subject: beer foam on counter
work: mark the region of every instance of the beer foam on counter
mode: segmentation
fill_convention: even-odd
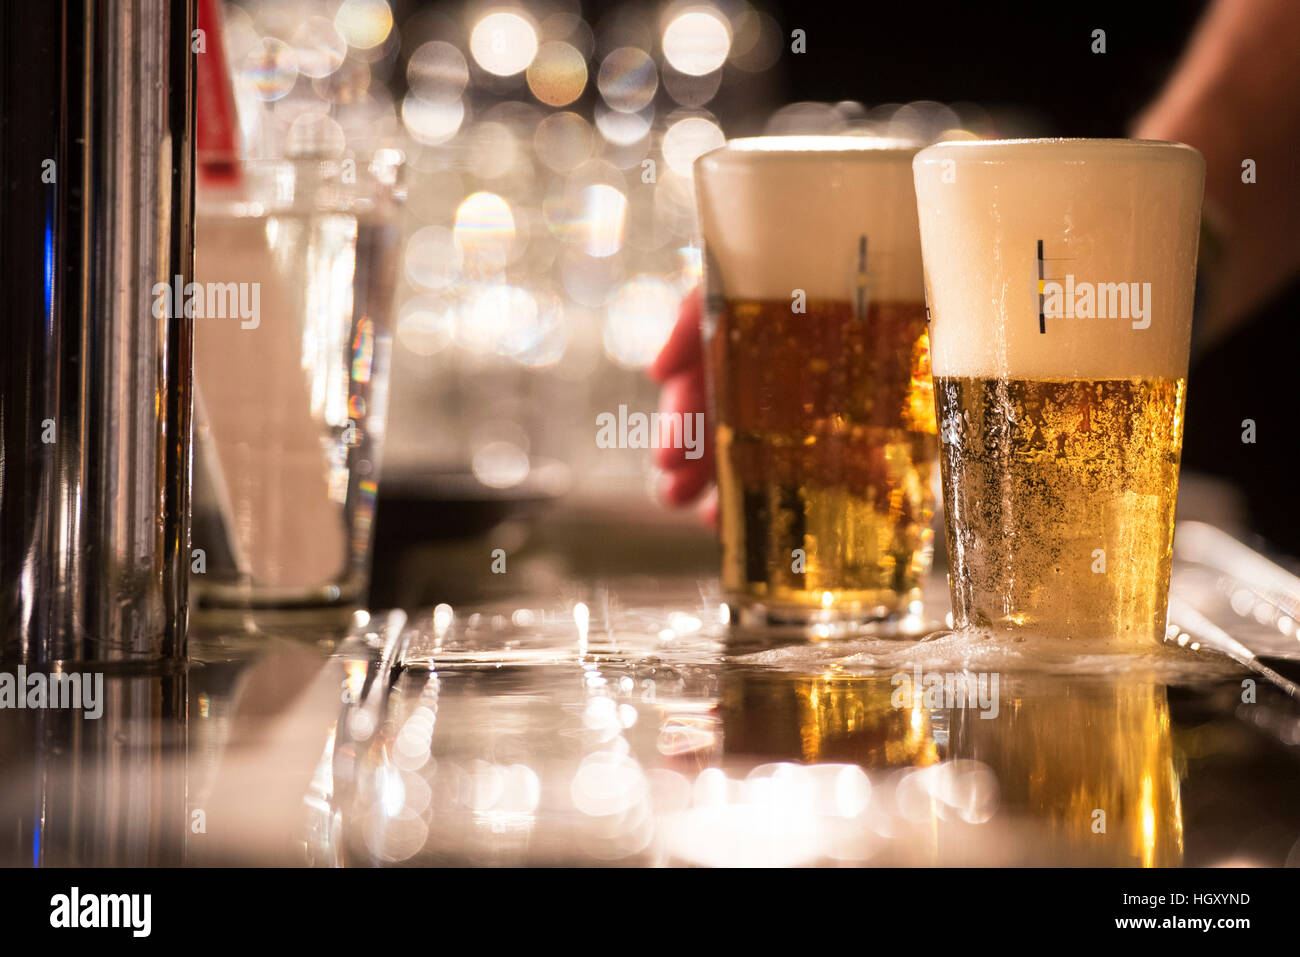
[[[1204,170],[1201,155],[1185,145],[1129,140],[1024,140],[943,142],[919,152],[913,163],[924,249],[934,375],[989,378],[1086,378],[1181,377],[1186,374]],[[1040,240],[1043,283],[1039,282]]]
[[[1038,640],[1030,633],[1001,634],[977,629],[934,632],[917,641],[901,641],[896,637],[862,637],[815,643],[789,644],[774,648],[732,655],[729,660],[740,665],[783,671],[824,673],[833,669],[836,674],[865,677],[890,675],[917,665],[929,672],[1003,672],[1004,688],[1013,689],[1018,681],[1035,676],[1111,677],[1126,676],[1135,686],[1144,681],[1183,685],[1219,680],[1241,673],[1242,665],[1214,651],[1194,651],[1170,644],[1154,644],[1142,651],[1117,652],[1095,645]]]
[[[923,294],[920,245],[910,162],[919,147],[906,141],[862,136],[784,136],[733,140],[700,158],[695,164],[695,181],[706,252],[709,291],[732,299],[791,300],[795,290],[802,290],[808,298],[856,302],[859,287],[861,239],[866,236],[866,300],[919,302]]]

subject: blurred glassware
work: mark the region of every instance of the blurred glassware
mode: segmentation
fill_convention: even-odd
[[[191,581],[201,607],[278,607],[352,604],[364,594],[370,562],[371,531],[387,403],[393,291],[399,252],[395,214],[400,198],[401,154],[383,150],[361,171],[348,160],[308,158],[245,165],[242,185],[220,189],[210,186],[199,193],[196,277],[207,304],[196,304],[196,444],[199,460],[196,490],[194,547],[203,551]]]

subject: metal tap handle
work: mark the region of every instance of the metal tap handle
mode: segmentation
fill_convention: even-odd
[[[190,282],[193,262],[192,134],[193,4],[166,0],[67,0],[61,3],[0,3],[0,273],[7,283],[0,318],[0,656],[44,664],[66,661],[109,663],[169,662],[183,659],[189,553],[189,476],[191,453],[191,319],[155,314],[155,285]]]

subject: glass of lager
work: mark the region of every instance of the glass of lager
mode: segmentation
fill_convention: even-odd
[[[898,616],[919,600],[919,583],[932,558],[933,476],[937,454],[918,227],[910,170],[917,145],[864,136],[740,138],[698,159],[695,168],[704,253],[705,304],[703,334],[716,444],[723,587],[733,624],[793,625],[815,636],[837,635]]]
[[[1204,168],[1201,154],[1181,144],[1122,140],[1028,140],[941,143],[921,151],[913,161],[925,263],[954,625],[1122,650],[1150,649],[1165,630]]]

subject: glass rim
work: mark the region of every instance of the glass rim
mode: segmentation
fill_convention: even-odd
[[[1201,159],[1199,151],[1184,142],[1119,137],[1103,138],[1073,137],[1046,137],[1042,138],[1015,138],[976,140],[957,139],[940,141],[927,146],[918,152],[917,162],[924,162],[940,154],[952,159],[964,152],[985,162],[995,162],[1001,159],[1047,158],[1060,159],[1074,158],[1082,154],[1105,154],[1120,155],[1130,158],[1162,159],[1183,157]]]
[[[788,135],[767,135],[729,139],[722,145],[702,155],[700,159],[755,157],[768,157],[785,159],[821,156],[861,159],[895,158],[914,154],[925,146],[925,142],[903,138],[863,134],[792,134]]]

